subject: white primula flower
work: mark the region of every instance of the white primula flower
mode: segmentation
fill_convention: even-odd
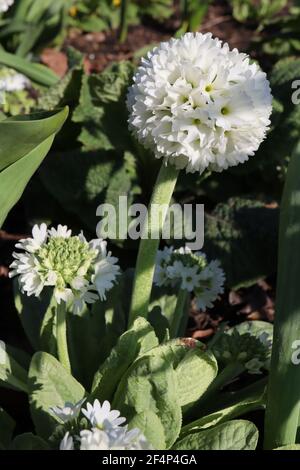
[[[82,410],[82,412],[86,417],[89,421],[93,427],[106,430],[109,429],[116,428],[123,424],[127,420],[120,416],[120,412],[117,410],[112,410],[110,403],[106,400],[102,404],[96,399],[93,404],[87,403],[87,408]]]
[[[136,428],[128,431],[127,425],[121,426],[126,420],[120,416],[119,410],[111,410],[111,406],[108,401],[104,401],[102,406],[98,400],[95,400],[93,405],[88,403],[86,409],[80,409],[88,421],[88,428],[80,431],[78,435],[72,437],[68,432],[60,443],[60,450],[74,450],[74,448],[82,450],[135,450],[152,449],[152,447],[140,430]]]
[[[109,441],[109,437],[107,433],[97,428],[93,428],[92,430],[82,430],[80,433],[80,450],[110,450]]]
[[[55,406],[50,408],[50,412],[51,411],[64,423],[72,421],[78,418],[82,405],[85,401],[86,399],[84,398],[75,404],[69,403],[71,402],[66,402],[64,406],[63,407]]]
[[[15,70],[5,67],[0,69],[0,92],[15,92],[24,90],[30,86],[30,81],[27,77],[22,74],[18,73]],[[0,5],[0,12],[1,10],[1,3]]]
[[[172,39],[156,47],[143,59],[134,77],[134,83],[128,94],[129,124],[134,133],[143,144],[154,151],[156,157],[172,162],[178,168],[185,168],[187,172],[204,171],[207,167],[211,170],[220,171],[243,162],[253,155],[266,135],[270,122],[272,96],[266,74],[254,63],[250,63],[249,57],[236,49],[230,50],[228,44],[221,42],[218,38],[213,39],[211,34],[187,33],[179,39]]]
[[[212,261],[208,263],[205,254],[199,251],[193,252],[187,247],[182,247],[175,250],[171,247],[158,252],[156,262],[154,280],[154,284],[161,287],[164,286],[177,285],[180,289],[195,293],[195,298],[197,309],[204,310],[208,307],[213,307],[213,303],[224,290],[225,275],[223,269],[221,269],[219,261]]]
[[[14,0],[0,0],[0,12],[5,12],[14,4]]]
[[[71,434],[68,432],[67,432],[62,440],[60,444],[60,450],[74,450],[74,444],[73,437],[69,435]]]
[[[224,272],[220,265],[219,261],[215,260],[210,262],[200,275],[199,286],[195,290],[196,300],[195,298],[196,305],[199,310],[204,310],[209,307],[209,308],[213,308],[213,303],[218,297],[218,296],[224,292],[225,273]]]
[[[81,314],[86,304],[92,304],[99,299],[104,300],[107,292],[111,289],[120,271],[117,258],[111,256],[111,252],[107,252],[107,242],[99,239],[88,242],[82,234],[74,236],[66,226],[59,225],[56,229],[47,230],[46,224],[33,226],[32,238],[25,239],[16,244],[16,248],[24,251],[20,253],[13,253],[14,261],[11,265],[10,278],[19,274],[20,289],[29,296],[34,295],[38,297],[46,285],[54,288],[54,296],[58,304],[62,301],[72,305],[75,314]]]
[[[127,426],[122,428],[118,428],[108,431],[104,431],[97,428],[93,428],[90,430],[84,430],[80,432],[80,450],[146,450],[152,449],[152,447],[143,435],[137,428],[127,431]]]

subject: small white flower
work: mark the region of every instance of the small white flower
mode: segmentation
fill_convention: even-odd
[[[0,0],[0,12],[5,12],[13,5],[14,1],[15,0]]]
[[[84,398],[75,404],[69,403],[71,402],[66,402],[64,406],[63,407],[55,406],[50,408],[51,411],[64,423],[77,419],[80,413],[81,408],[86,399]]]
[[[68,432],[67,432],[62,440],[60,444],[60,450],[74,450],[74,444],[73,437],[69,435],[71,434]]]
[[[99,429],[105,429],[105,430],[119,427],[122,424],[127,420],[120,416],[120,412],[117,410],[111,410],[111,404],[106,400],[102,404],[96,399],[93,404],[87,403],[87,408],[82,410],[82,412],[86,417],[89,421],[93,427],[97,427]]]
[[[30,86],[30,80],[22,74],[16,72],[15,70],[4,67],[0,69],[0,92],[15,92],[24,90]],[[1,11],[1,3],[0,5],[0,13]]]
[[[81,314],[86,304],[95,303],[99,299],[105,300],[106,294],[113,286],[121,268],[117,265],[118,259],[112,256],[111,252],[107,252],[107,242],[99,239],[87,242],[82,233],[72,237],[72,232],[65,226],[60,225],[56,228],[47,229],[46,224],[33,226],[31,238],[25,239],[16,244],[16,248],[24,251],[20,253],[13,253],[14,261],[11,265],[10,278],[19,274],[20,289],[29,296],[34,295],[38,298],[45,286],[53,287],[54,296],[58,304],[64,302],[71,305],[75,314]]]
[[[177,39],[172,39],[157,46],[143,59],[134,77],[134,83],[128,94],[129,124],[132,131],[143,144],[154,151],[156,157],[172,163],[178,168],[185,168],[187,172],[204,171],[207,167],[211,170],[220,171],[248,160],[249,156],[253,155],[266,135],[270,122],[272,96],[266,74],[262,72],[256,64],[251,64],[247,55],[240,53],[235,49],[231,50],[217,38],[213,39],[211,34],[188,33]]]
[[[59,224],[57,228],[51,228],[48,232],[51,237],[55,237],[70,238],[72,234],[72,232],[67,226],[63,226]]]
[[[225,273],[220,267],[219,261],[215,260],[210,262],[206,268],[205,268],[200,275],[199,287],[195,289],[196,300],[195,298],[196,305],[199,310],[204,310],[208,307],[211,308],[213,307],[213,303],[218,297],[218,296],[224,292]]]

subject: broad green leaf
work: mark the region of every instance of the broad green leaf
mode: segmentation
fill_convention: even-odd
[[[218,425],[211,429],[187,435],[187,436],[177,442],[173,447],[174,450],[255,450],[258,438],[258,431],[254,424],[245,420],[234,420]]]
[[[10,356],[3,341],[0,341],[0,385],[2,383],[9,388],[11,388],[26,392],[28,391],[27,384],[27,373],[25,369],[21,366],[18,363],[14,358]]]
[[[126,417],[130,428],[138,426],[149,440],[155,449],[163,449],[171,447],[179,434],[181,426],[181,408],[178,400],[177,389],[177,377],[174,371],[172,363],[165,353],[161,350],[161,354],[143,356],[137,359],[125,374],[119,384],[113,403],[113,407],[120,410],[122,415]]]
[[[38,352],[33,356],[29,372],[29,396],[31,415],[38,435],[46,439],[51,435],[59,420],[50,411],[50,407],[57,406],[62,406],[67,402],[75,403],[84,397],[85,393],[84,389],[66,370],[54,357],[44,352]]]
[[[158,340],[152,327],[144,318],[140,317],[134,323],[131,329],[125,332],[119,339],[116,345],[112,350],[110,355],[95,375],[94,379],[92,396],[102,401],[105,399],[111,400],[114,392],[122,377],[129,367],[139,355],[141,355],[158,345]]]
[[[227,392],[224,397],[220,400],[216,398],[216,404],[215,408],[218,410],[202,417],[184,426],[181,430],[181,437],[191,433],[205,429],[214,426],[230,419],[233,419],[255,410],[262,409],[265,407],[266,393],[266,387],[265,383],[258,383],[258,382],[237,392]]]
[[[72,314],[67,316],[68,328],[69,352],[72,365],[73,375],[84,385],[87,390],[91,389],[95,373],[108,357],[112,349],[126,329],[132,282],[132,272],[129,270],[121,274],[118,279],[118,283],[108,292],[106,301],[99,301],[92,305],[91,309],[86,309],[79,317]]]
[[[96,152],[84,152],[78,149],[76,150],[68,150],[61,153],[57,153],[46,159],[39,172],[39,175],[43,184],[48,191],[63,208],[79,217],[84,225],[94,231],[99,219],[96,215],[96,209],[100,204],[105,202],[106,191],[113,178],[114,174],[120,164],[113,153],[107,152],[100,154]]]
[[[203,346],[195,341],[195,344],[187,352],[176,368],[176,371],[178,383],[178,393],[179,401],[182,407],[185,406],[190,405],[201,397],[206,391],[216,376],[218,371],[217,362],[212,353],[203,351]]]
[[[0,450],[7,450],[10,444],[12,437],[13,432],[15,427],[15,423],[13,419],[1,408],[0,409]]]
[[[65,109],[46,114],[31,115],[24,117],[11,118],[0,122],[0,185],[1,189],[0,198],[0,228],[3,223],[7,215],[10,210],[20,198],[27,184],[32,176],[39,166],[51,147],[56,132],[58,132],[66,119],[69,109]]]
[[[33,434],[29,432],[30,433],[26,433],[16,436],[12,444],[12,450],[49,450],[49,447],[47,443],[40,437]]]
[[[133,65],[129,62],[124,61],[119,63],[113,64],[103,72],[99,74],[94,74],[83,77],[79,106],[75,110],[73,117],[73,121],[81,124],[81,133],[79,139],[82,143],[85,150],[109,150],[117,148],[124,150],[129,150],[131,146],[131,140],[127,125],[126,94],[133,70]]]

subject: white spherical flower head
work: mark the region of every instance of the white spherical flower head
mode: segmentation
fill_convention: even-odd
[[[120,416],[120,412],[117,410],[112,410],[110,403],[106,400],[102,404],[96,399],[93,404],[87,403],[87,408],[82,410],[82,412],[89,421],[93,427],[103,430],[117,428],[124,423],[126,419]]]
[[[66,402],[63,407],[55,406],[50,408],[50,412],[51,411],[64,423],[72,421],[78,418],[82,406],[86,399],[84,398],[75,404],[69,403],[71,402]]]
[[[88,242],[82,234],[73,236],[71,231],[65,226],[60,225],[55,229],[47,230],[46,223],[40,226],[34,225],[32,232],[32,238],[21,240],[15,247],[23,251],[19,253],[12,253],[15,260],[11,265],[10,277],[18,275],[21,288],[28,296],[34,295],[39,296],[46,285],[54,288],[54,296],[58,304],[64,302],[71,305],[75,314],[80,314],[86,305],[93,303],[99,299],[104,300],[107,292],[112,288],[120,269],[116,263],[119,260],[106,251],[106,241],[99,239]]]
[[[255,153],[265,136],[270,124],[271,106],[272,98],[269,83],[266,76],[255,63],[251,64],[247,55],[240,52],[236,49],[230,50],[228,44],[222,42],[210,34],[188,33],[178,39],[172,39],[153,49],[142,61],[134,77],[134,83],[128,94],[129,126],[141,143],[153,150],[157,158],[163,158],[179,168],[185,168],[187,172],[202,172],[206,169],[220,171],[244,162]]]
[[[0,0],[0,13],[3,12],[3,13],[7,11],[14,3],[14,0]]]

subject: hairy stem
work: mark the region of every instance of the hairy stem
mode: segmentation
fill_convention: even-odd
[[[159,245],[160,237],[179,172],[174,166],[170,165],[166,166],[163,162],[154,188],[148,209],[148,216],[144,222],[142,238],[141,238],[137,260],[129,321],[129,326],[131,326],[137,317],[140,316],[147,318],[154,273],[156,256]]]
[[[186,315],[186,308],[187,300],[189,296],[188,291],[181,289],[180,290],[177,299],[177,301],[173,317],[171,322],[170,329],[170,338],[174,338],[178,337],[180,328],[184,315]]]
[[[71,368],[68,351],[67,339],[66,316],[66,305],[63,301],[57,305],[57,322],[56,326],[57,342],[58,357],[60,362],[65,368],[69,372],[71,372]]]

